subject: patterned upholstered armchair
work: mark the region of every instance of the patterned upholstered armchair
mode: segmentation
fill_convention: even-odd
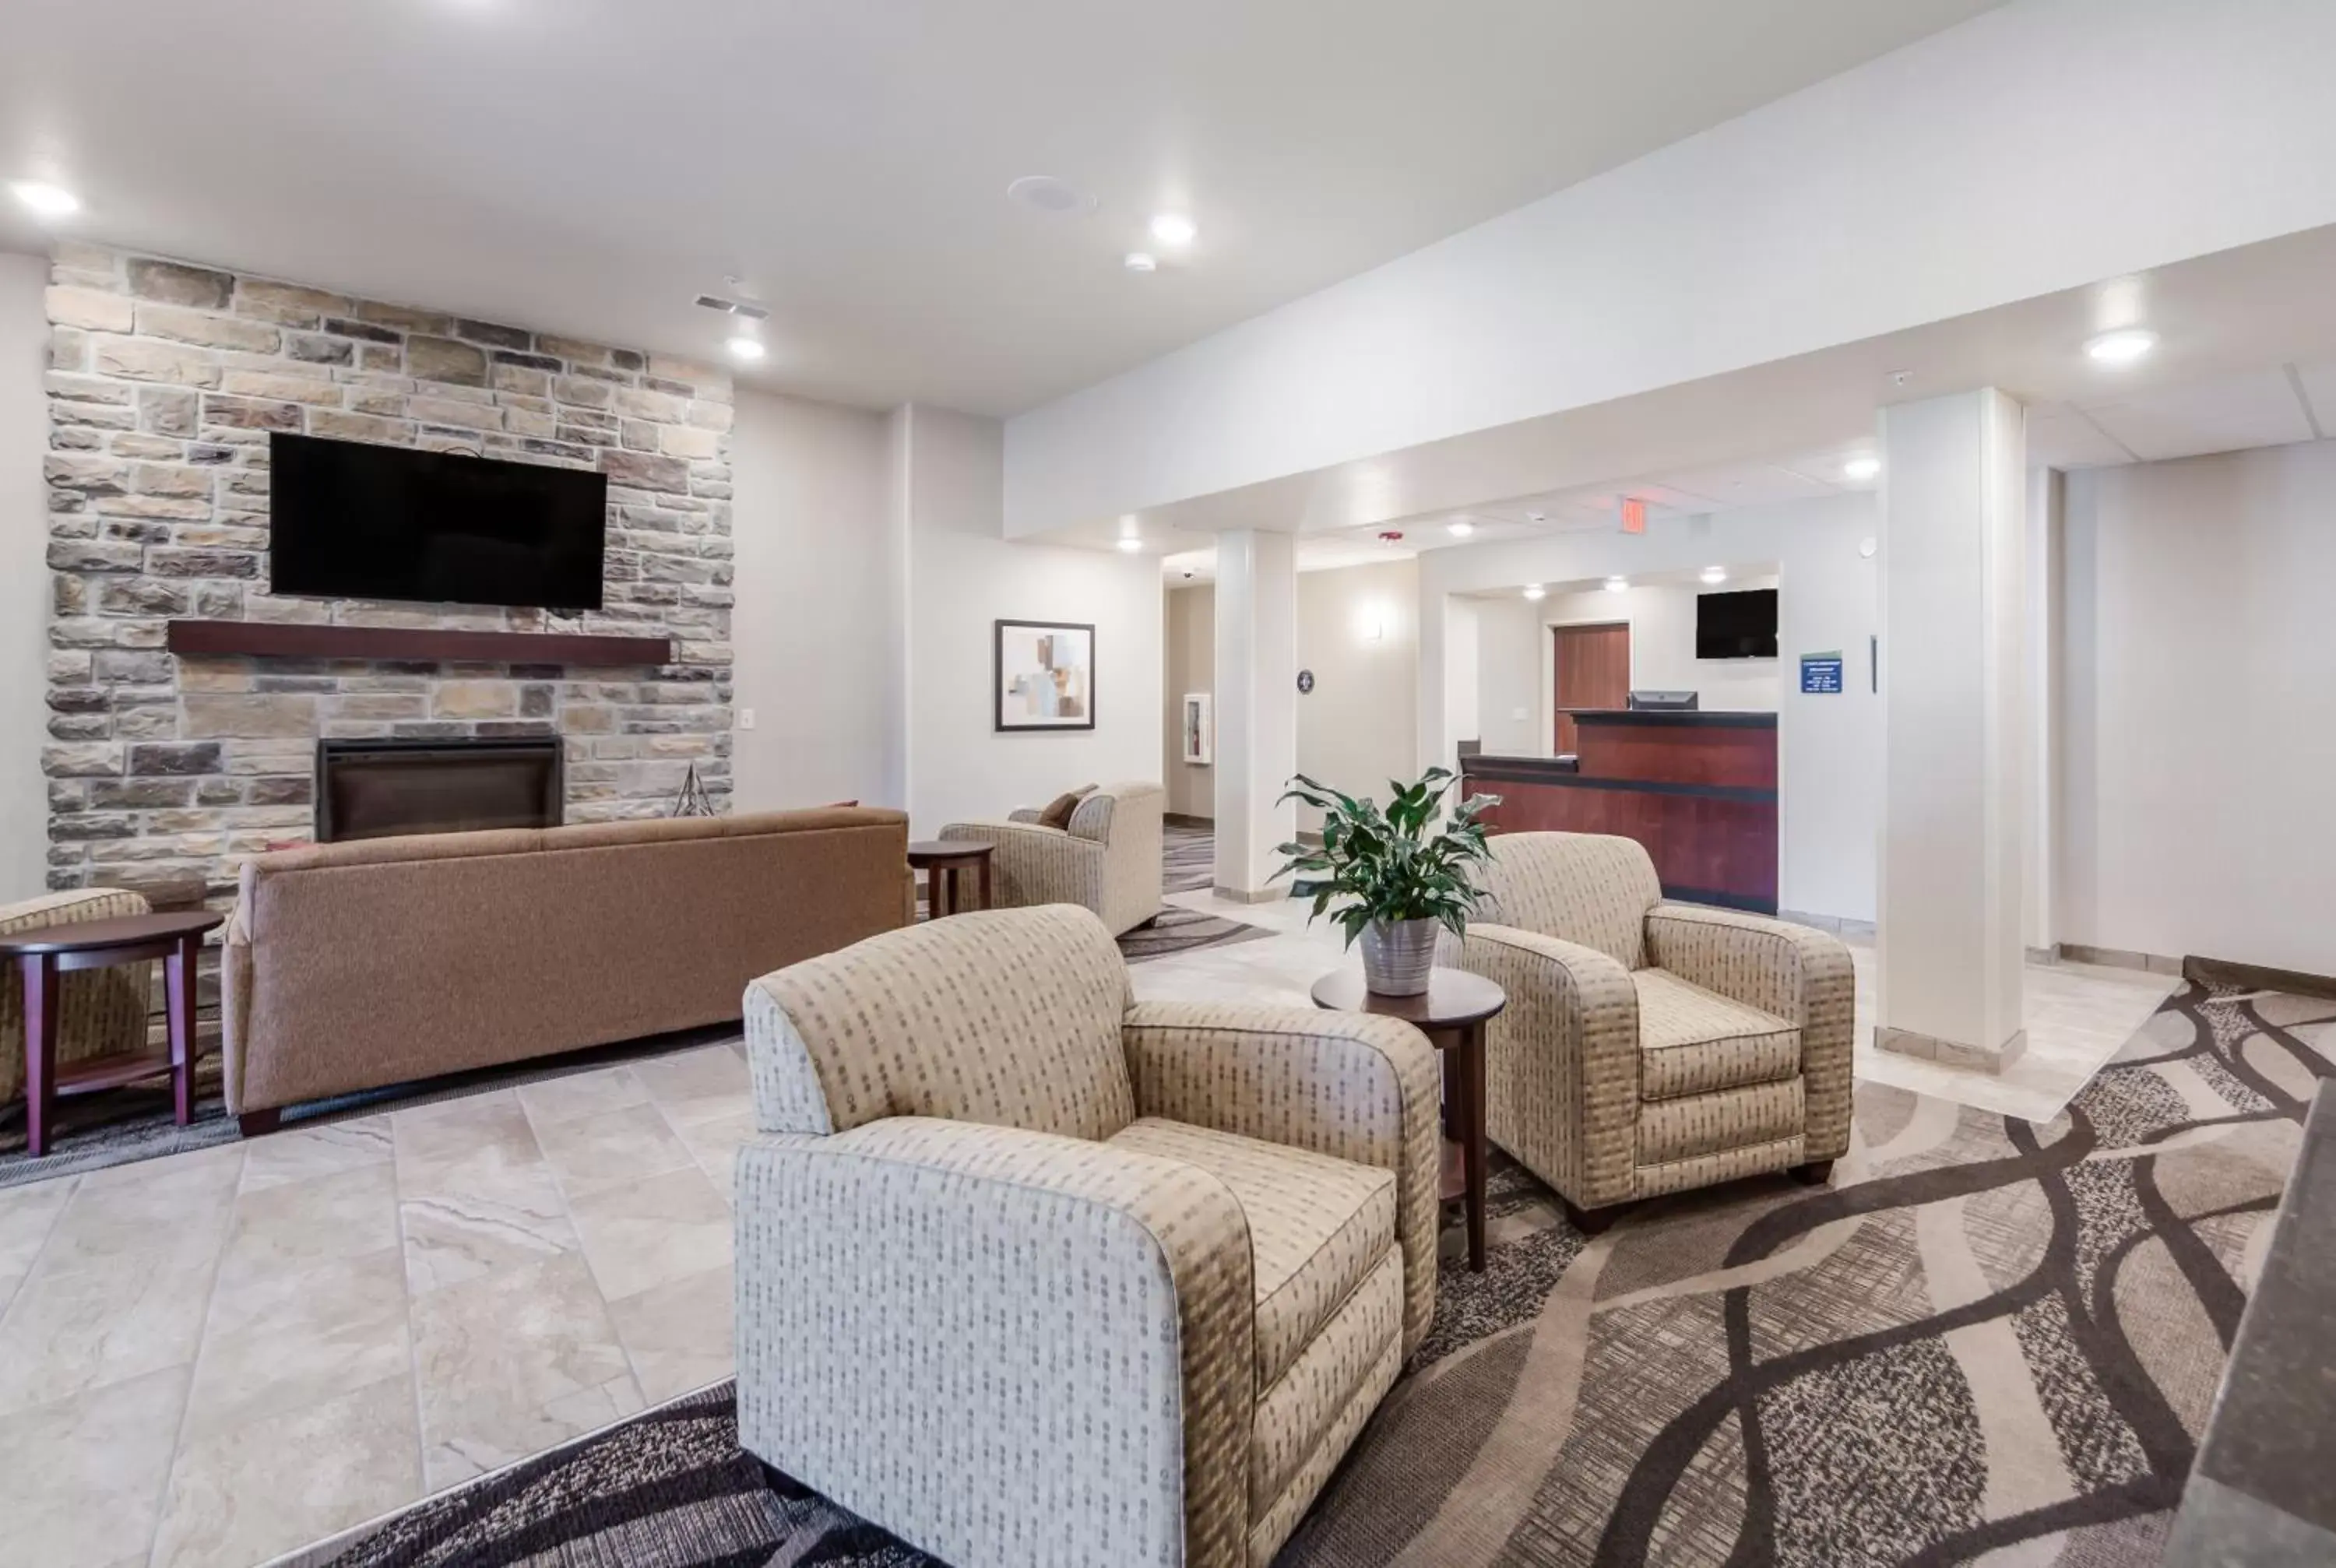
[[[982,841],[996,845],[992,860],[998,908],[1021,908],[1070,902],[1092,910],[1114,937],[1155,917],[1162,910],[1163,789],[1156,784],[1126,783],[1100,786],[1081,799],[1066,830],[1041,824],[1037,808],[1016,810],[1005,823],[959,823],[943,828],[941,838]]]
[[[1778,920],[1708,907],[1664,901],[1647,851],[1630,838],[1532,832],[1495,837],[1480,916],[1466,930],[1464,966],[1503,985],[1510,1005],[1487,1028],[1487,1135],[1559,1192],[1579,1225],[1599,1229],[1614,1204],[1764,1173],[1791,1170],[1806,1181],[1822,1181],[1848,1144],[1854,980],[1848,950],[1835,937]]]
[[[146,1045],[151,989],[151,963],[140,962],[71,973],[62,978],[57,1058],[60,1066],[93,1057],[142,1050]],[[93,889],[53,893],[0,907],[0,933],[15,934],[71,923],[135,916],[151,912],[148,901],[138,893],[121,890]],[[13,1102],[24,1094],[24,1000],[21,979],[12,960],[0,976],[0,1103]]]
[[[763,978],[747,988],[747,1034],[760,1134],[736,1162],[738,1413],[748,1451],[958,1568],[1065,1565],[1264,1565],[1289,1534],[1429,1327],[1436,1295],[1436,1061],[1423,1036],[1392,1020],[1274,1007],[1130,1003],[1124,959],[1094,915],[1063,907],[969,914],[889,933]]]

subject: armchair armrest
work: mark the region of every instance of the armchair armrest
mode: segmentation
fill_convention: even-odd
[[[1404,1348],[1407,1356],[1426,1335],[1435,1313],[1436,1279],[1439,1074],[1435,1050],[1413,1026],[1393,1019],[1281,1007],[1153,1002],[1130,1008],[1122,1028],[1138,1112],[1379,1167],[1395,1174],[1406,1291]]]
[[[1508,1007],[1488,1025],[1486,1046],[1488,1135],[1583,1210],[1604,1207],[1634,1197],[1640,1080],[1638,998],[1629,969],[1599,950],[1514,927],[1472,922],[1463,943],[1462,967],[1502,986]]]
[[[993,844],[994,898],[998,908],[1023,908],[1055,903],[1072,903],[1100,908],[1105,848],[1062,830],[1029,822],[952,823],[941,831],[942,838],[986,842]]]
[[[1846,1151],[1850,1121],[1855,979],[1850,950],[1836,936],[1752,913],[1665,901],[1649,911],[1646,927],[1650,961],[1697,985],[1798,1024],[1802,1034],[1802,1068],[1806,1110],[1805,1153],[1810,1162],[1837,1158]]]
[[[1039,808],[1017,808],[1009,813],[1007,820],[1011,823],[1043,825],[1043,810]]]
[[[939,1558],[964,1564],[1048,1562],[1245,1564],[1248,1469],[1254,1366],[1251,1244],[1240,1204],[1215,1177],[1182,1163],[1050,1134],[920,1118],[887,1118],[832,1137],[765,1137],[739,1150],[736,1175],[739,1433],[747,1449]]]

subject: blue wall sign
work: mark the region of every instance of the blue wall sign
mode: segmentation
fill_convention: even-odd
[[[1844,658],[1841,652],[1835,651],[1805,654],[1800,657],[1800,690],[1805,694],[1838,694],[1843,691]]]

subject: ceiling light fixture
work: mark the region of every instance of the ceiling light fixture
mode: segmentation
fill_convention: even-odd
[[[1728,574],[1723,567],[1714,566],[1703,570],[1699,576],[1702,582],[1708,585],[1717,585],[1727,580]]]
[[[1882,471],[1882,462],[1877,456],[1864,454],[1851,459],[1844,463],[1842,471],[1844,478],[1853,482],[1862,482],[1874,479]]]
[[[1176,212],[1163,212],[1152,217],[1148,228],[1153,239],[1163,246],[1179,248],[1190,245],[1196,239],[1197,228],[1191,217]]]
[[[759,361],[764,357],[767,352],[765,345],[758,338],[742,330],[728,339],[725,346],[734,358],[746,362]]]
[[[1124,258],[1124,266],[1130,273],[1147,274],[1156,271],[1158,265],[1157,259],[1151,253],[1138,251],[1128,253]]]
[[[1626,578],[1617,575],[1607,578],[1603,585],[1606,590],[1611,592],[1624,592],[1630,585]]]
[[[1453,521],[1447,525],[1447,531],[1452,537],[1465,539],[1473,535],[1475,529],[1473,523],[1464,520]]]
[[[1142,539],[1134,537],[1124,537],[1116,541],[1116,547],[1122,551],[1127,553],[1140,552],[1144,547]]]
[[[1545,596],[1545,589],[1542,585],[1534,584],[1526,587],[1523,591],[1523,597],[1529,601],[1539,601]]]
[[[13,182],[10,187],[12,194],[24,206],[40,218],[50,219],[70,217],[80,209],[81,202],[77,197],[62,187],[44,181],[28,180]]]
[[[1054,216],[1087,216],[1096,209],[1097,200],[1055,176],[1031,175],[1017,179],[1007,187],[1009,199],[1036,210]]]
[[[2141,328],[2130,328],[2103,334],[2087,342],[2086,352],[2095,362],[2109,367],[2121,367],[2131,365],[2146,356],[2156,346],[2157,340],[2156,333]]]

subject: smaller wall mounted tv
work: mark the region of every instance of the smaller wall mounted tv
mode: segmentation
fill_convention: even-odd
[[[1697,659],[1772,658],[1777,657],[1777,589],[1767,589],[1698,594],[1697,600]]]
[[[270,440],[270,590],[284,595],[522,607],[573,611],[601,608],[608,478],[598,472],[276,433]]]

